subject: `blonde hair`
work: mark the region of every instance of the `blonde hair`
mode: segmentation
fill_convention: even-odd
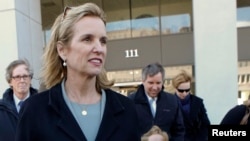
[[[243,102],[244,105],[250,108],[250,95],[249,95],[247,100]]]
[[[168,132],[163,131],[156,125],[152,126],[152,127],[149,131],[142,135],[144,136],[141,137],[141,141],[148,141],[148,140],[151,135],[158,134],[162,136],[163,137],[163,141],[169,141],[169,137],[167,133]]]
[[[172,84],[174,88],[178,88],[181,83],[190,82],[191,83],[192,82],[192,78],[191,75],[188,74],[185,70],[181,70],[181,72],[174,77],[173,76],[172,83]]]
[[[66,45],[70,44],[71,41],[73,36],[73,29],[75,24],[81,19],[86,16],[95,16],[101,18],[104,23],[106,26],[106,17],[102,9],[97,6],[96,4],[92,3],[85,3],[85,4],[75,7],[67,7],[67,10],[60,14],[56,19],[51,29],[51,37],[45,49],[45,51],[42,57],[43,59],[43,64],[41,76],[41,80],[44,85],[46,89],[48,89],[60,82],[65,78],[67,77],[67,68],[62,65],[64,60],[61,59],[57,51],[57,42],[59,41]],[[113,81],[109,81],[107,78],[105,69],[103,68],[102,72],[97,76],[96,85],[97,89],[100,93],[101,89],[110,88],[114,83]]]

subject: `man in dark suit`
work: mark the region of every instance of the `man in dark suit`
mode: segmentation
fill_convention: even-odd
[[[146,66],[142,71],[142,85],[139,86],[136,92],[128,96],[128,97],[132,99],[136,105],[137,114],[139,118],[139,122],[140,133],[143,134],[147,132],[154,124],[160,127],[160,128],[168,133],[171,141],[184,141],[184,137],[185,129],[181,112],[180,107],[176,98],[174,95],[163,91],[163,87],[165,75],[165,71],[163,67],[158,63],[154,63]]]
[[[3,97],[0,101],[0,141],[14,141],[15,136],[16,132],[16,129],[19,118],[19,111],[21,107],[23,102],[31,96],[37,93],[37,89],[31,87],[31,82],[33,74],[33,72],[29,64],[28,60],[18,59],[10,63],[6,69],[6,79],[10,87],[6,89],[7,90],[3,93]]]

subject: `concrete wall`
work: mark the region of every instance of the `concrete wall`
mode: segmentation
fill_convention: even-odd
[[[43,41],[41,21],[40,0],[24,0],[20,1],[12,0],[8,0],[6,1],[2,0],[0,3],[0,16],[1,20],[0,27],[0,38],[1,36],[0,43],[0,75],[0,98],[2,94],[9,86],[5,79],[5,70],[11,61],[15,60],[19,58],[24,58],[28,59],[34,71],[34,79],[32,80],[32,84],[35,88],[39,88],[39,82],[38,77],[40,72],[41,64],[41,57],[43,46]]]

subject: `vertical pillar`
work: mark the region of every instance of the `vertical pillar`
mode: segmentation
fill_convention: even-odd
[[[9,86],[5,79],[5,70],[9,63],[14,60],[20,58],[24,58],[28,59],[34,71],[34,79],[32,80],[32,84],[35,88],[39,88],[39,82],[38,78],[41,65],[41,56],[43,49],[43,41],[41,19],[40,0],[28,0],[22,1],[10,0],[2,1],[0,3],[0,20],[1,18],[0,27],[0,35],[1,39],[0,46],[0,89],[0,97],[2,97],[2,94]]]
[[[204,102],[210,119],[212,124],[219,124],[226,112],[235,105],[237,104],[238,86],[237,77],[238,73],[238,69],[237,62],[238,64],[237,47],[237,39],[236,16],[236,0],[193,0],[194,28],[195,72],[196,90],[196,94],[204,99]]]

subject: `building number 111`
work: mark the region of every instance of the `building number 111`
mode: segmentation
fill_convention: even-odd
[[[135,57],[139,57],[138,52],[138,50],[136,49],[132,50],[125,50],[125,57],[128,58]]]

